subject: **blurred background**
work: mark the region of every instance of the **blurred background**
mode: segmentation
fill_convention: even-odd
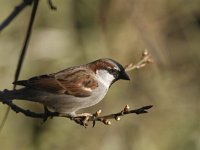
[[[106,126],[98,122],[94,129],[90,126],[86,129],[65,118],[53,118],[44,123],[39,119],[29,118],[21,114],[17,114],[11,111],[7,121],[3,130],[0,134],[0,141],[1,149],[6,150],[20,149],[21,150],[46,150],[63,149],[86,150],[108,150],[112,149],[119,150],[123,149],[128,150],[189,150],[200,150],[200,144],[200,69],[200,0],[153,0],[149,1],[145,0],[70,0],[52,0],[59,10],[51,11],[46,1],[41,1],[38,9],[31,39],[20,76],[20,79],[27,79],[33,76],[43,74],[55,72],[71,66],[83,64],[103,57],[112,58],[120,62],[124,65],[133,62],[137,62],[140,58],[143,50],[148,49],[156,62],[140,70],[129,72],[131,78],[130,82],[124,81],[120,81],[112,86],[104,100],[97,105],[84,111],[85,112],[94,112],[99,109],[102,109],[102,114],[108,114],[120,111],[128,103],[132,109],[147,105],[154,105],[148,114],[140,115],[129,115],[125,116],[118,122],[113,120],[111,126]],[[11,89],[17,63],[23,42],[31,11],[31,7],[27,7],[12,23],[1,32],[0,37],[0,89]],[[0,21],[2,22],[21,0],[0,0]],[[18,100],[16,104],[35,111],[41,111],[43,110],[41,105]],[[6,105],[0,104],[0,119],[1,121],[7,108]]]

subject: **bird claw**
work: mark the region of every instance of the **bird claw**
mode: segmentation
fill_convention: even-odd
[[[81,113],[83,114],[78,114],[74,117],[70,118],[73,120],[78,124],[84,126],[86,128],[88,125],[89,120],[93,115],[89,113]]]
[[[87,122],[89,122],[85,120],[87,119],[77,118],[72,119],[78,124],[84,126],[85,128],[89,125],[88,124]]]
[[[96,124],[96,119],[101,113],[102,112],[100,108],[99,110],[95,112],[92,116],[92,118],[93,122],[92,120],[93,124],[92,126],[93,128]]]

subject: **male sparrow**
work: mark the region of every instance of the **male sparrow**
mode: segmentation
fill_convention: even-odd
[[[78,110],[92,106],[96,104],[102,100],[106,94],[110,86],[116,81],[120,79],[126,80],[130,80],[124,69],[122,65],[115,61],[111,59],[100,59],[93,62],[84,65],[72,67],[55,73],[44,75],[34,77],[27,80],[23,80],[14,82],[13,84],[18,85],[24,86],[23,88],[9,91],[9,90],[0,93],[0,98],[7,100],[19,99],[24,100],[38,102],[62,114],[66,114],[72,117],[75,117]]]

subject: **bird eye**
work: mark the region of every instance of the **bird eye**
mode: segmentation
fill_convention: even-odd
[[[118,70],[114,69],[109,69],[109,72],[112,74],[117,74],[118,72]]]

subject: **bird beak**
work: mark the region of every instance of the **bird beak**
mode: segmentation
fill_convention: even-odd
[[[130,80],[130,79],[127,73],[125,71],[121,73],[119,78],[123,80]]]

